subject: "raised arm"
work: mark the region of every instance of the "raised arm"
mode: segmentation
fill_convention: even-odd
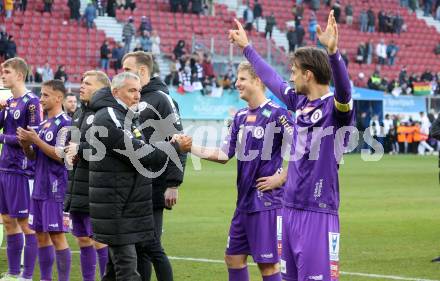
[[[246,58],[251,64],[259,77],[268,88],[274,94],[289,107],[296,110],[296,95],[294,91],[284,79],[262,58],[250,44],[245,31],[239,21],[234,19],[238,29],[229,31],[229,41],[242,49]]]

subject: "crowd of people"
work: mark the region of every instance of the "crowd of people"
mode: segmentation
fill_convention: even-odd
[[[436,112],[432,109],[427,116],[424,112],[420,112],[418,118],[406,117],[402,115],[389,114],[385,114],[384,119],[380,119],[378,115],[369,116],[366,112],[361,112],[357,118],[357,128],[361,133],[369,129],[369,135],[380,143],[383,147],[386,154],[412,154],[425,155],[440,151],[440,142],[430,136],[430,131],[431,125],[436,119]],[[369,147],[365,139],[358,149],[365,149]]]

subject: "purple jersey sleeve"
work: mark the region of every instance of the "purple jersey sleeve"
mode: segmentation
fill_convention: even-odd
[[[258,76],[274,95],[276,95],[282,102],[286,104],[288,108],[295,111],[298,97],[294,90],[290,87],[288,83],[283,80],[270,65],[265,62],[263,58],[259,55],[254,48],[250,45],[244,48],[243,52],[248,61],[250,62]]]
[[[351,94],[351,87],[347,70],[344,62],[338,50],[335,54],[329,56],[329,60],[331,65],[335,87],[334,93],[335,107],[335,112],[339,118],[344,118],[345,117],[349,119],[353,116],[353,102]]]
[[[223,142],[222,141],[221,150],[226,154],[227,154],[229,159],[230,159],[235,155],[237,139],[238,137],[239,128],[239,124],[237,124],[237,113],[234,117],[233,121],[230,126],[228,134]]]
[[[0,143],[15,146],[19,146],[19,142],[17,137],[16,135],[6,134],[2,133],[1,135],[0,133]],[[3,109],[1,113],[1,121],[0,121],[2,126],[0,127],[3,127],[6,120],[7,113],[7,109]],[[7,102],[7,108],[9,108],[11,99],[8,99]]]

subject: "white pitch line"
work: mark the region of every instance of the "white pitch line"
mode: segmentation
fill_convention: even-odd
[[[440,281],[440,280],[439,280],[416,278],[405,277],[389,275],[385,275],[373,274],[363,273],[347,272],[341,271],[340,273],[341,275],[354,276],[359,276],[369,278],[396,280],[409,281]],[[196,262],[207,263],[224,264],[224,260],[218,260],[201,258],[181,257],[169,256],[167,257],[171,260],[191,261]],[[79,254],[81,252],[77,251],[71,251],[71,253],[75,254]],[[254,263],[248,263],[248,265],[255,266],[257,265]],[[4,250],[6,249],[5,247],[1,247],[0,249]]]

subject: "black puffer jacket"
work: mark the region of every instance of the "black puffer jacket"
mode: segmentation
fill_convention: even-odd
[[[431,137],[436,138],[434,139],[440,140],[440,114],[437,119],[433,122],[431,127],[430,132]],[[440,167],[440,153],[439,155],[439,169]],[[440,171],[439,173],[439,183],[440,181]]]
[[[79,159],[72,171],[69,172],[68,190],[65,199],[65,211],[70,212],[89,213],[89,162],[83,158],[84,154],[84,149],[90,148],[89,143],[86,139],[86,133],[92,125],[94,117],[94,113],[86,104],[82,104],[80,109],[76,111],[73,117],[73,126],[79,128],[81,135],[78,150],[78,155]]]
[[[98,161],[89,161],[89,175],[90,187],[89,191],[90,205],[90,215],[95,240],[112,246],[132,244],[147,240],[152,239],[154,234],[154,224],[152,212],[151,189],[151,180],[142,176],[138,171],[140,165],[148,169],[152,166],[162,165],[166,160],[166,154],[152,145],[146,145],[143,141],[138,139],[131,126],[124,123],[129,112],[115,100],[108,89],[107,92],[101,91],[92,98],[91,109],[96,111],[93,126],[101,126],[106,128],[108,132],[106,138],[96,133],[90,143],[91,147],[97,148],[101,145],[106,147],[104,158]],[[137,162],[136,151],[142,147],[149,147],[149,153]],[[132,152],[129,157],[122,151],[130,151],[129,147],[126,147],[126,143],[132,146],[136,153]]]
[[[183,128],[181,123],[179,109],[177,103],[169,96],[168,87],[157,77],[153,77],[148,84],[143,87],[141,91],[141,101],[139,109],[143,109],[140,113],[140,120],[142,123],[148,120],[153,120],[158,121],[168,118],[169,122],[156,122],[154,126],[144,128],[142,132],[148,142],[155,143],[153,142],[167,140],[174,134],[182,132]],[[168,187],[178,187],[183,181],[184,171],[186,160],[186,154],[178,153],[180,163],[175,163],[171,158],[163,174],[153,180],[153,205],[155,209],[165,208],[165,204],[164,193]],[[152,109],[148,106],[144,109],[146,103],[152,106],[155,110]],[[157,167],[156,170],[162,167]]]

